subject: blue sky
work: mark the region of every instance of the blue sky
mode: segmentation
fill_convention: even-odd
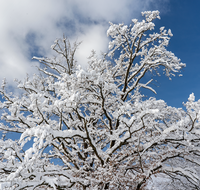
[[[71,41],[77,40],[83,42],[77,53],[77,59],[80,64],[86,67],[88,57],[93,48],[97,53],[106,52],[109,40],[106,35],[106,31],[109,26],[108,22],[111,21],[115,23],[123,22],[129,24],[132,18],[136,18],[141,19],[140,11],[151,10],[160,10],[161,20],[156,20],[156,30],[159,31],[159,27],[164,26],[171,29],[173,34],[168,49],[181,59],[186,65],[182,72],[183,77],[175,77],[170,81],[164,76],[156,78],[158,81],[155,88],[157,95],[148,92],[148,96],[154,96],[158,99],[164,99],[170,106],[181,107],[183,102],[186,102],[190,93],[194,92],[196,99],[200,99],[200,76],[199,72],[200,68],[200,0],[194,0],[122,0],[58,0],[29,0],[7,0],[1,2],[0,13],[0,80],[6,77],[9,84],[13,86],[13,78],[24,79],[27,72],[31,75],[36,71],[35,67],[38,63],[31,60],[32,56],[51,56],[52,54],[50,47],[55,39],[63,36],[63,33],[68,36]]]
[[[183,63],[186,63],[186,67],[182,71],[183,77],[175,77],[170,81],[165,77],[160,77],[159,84],[160,87],[156,89],[158,94],[156,98],[165,100],[171,106],[182,107],[182,102],[186,102],[189,94],[193,92],[195,94],[196,100],[200,99],[200,37],[200,10],[199,12],[200,4],[200,0],[187,1],[189,0],[176,0],[174,1],[170,0],[168,6],[169,10],[165,14],[161,14],[161,20],[156,22],[157,26],[164,26],[171,29],[173,34],[169,45],[168,50],[172,51],[176,56],[180,58]]]

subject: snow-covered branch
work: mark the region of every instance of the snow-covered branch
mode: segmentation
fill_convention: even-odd
[[[4,80],[1,91],[2,99],[0,106],[2,110],[0,129],[3,133],[0,143],[0,189],[18,190],[27,189],[92,189],[148,189],[153,180],[156,186],[156,179],[162,179],[169,189],[174,185],[183,184],[187,187],[199,189],[200,179],[200,128],[199,122],[200,116],[200,100],[196,101],[192,93],[185,104],[186,110],[170,107],[162,100],[156,100],[155,98],[143,99],[140,89],[145,88],[157,93],[151,85],[152,79],[146,81],[146,75],[154,72],[159,75],[161,68],[168,77],[173,76],[185,66],[173,53],[167,50],[167,46],[172,35],[171,30],[165,30],[163,26],[158,33],[151,33],[154,28],[154,19],[159,18],[159,11],[147,11],[142,13],[145,19],[141,21],[133,19],[131,25],[117,24],[111,23],[107,33],[111,38],[109,45],[110,52],[99,59],[93,50],[88,62],[88,68],[83,69],[75,60],[75,54],[80,43],[76,43],[72,46],[66,38],[56,40],[52,48],[58,57],[50,58],[33,58],[40,62],[39,70],[41,73],[32,77],[27,76],[24,82],[18,82],[18,87],[21,91],[21,95],[14,95],[7,93],[6,84]],[[11,133],[19,136],[14,140],[8,139]]]

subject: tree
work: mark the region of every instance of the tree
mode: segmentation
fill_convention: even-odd
[[[0,181],[2,189],[13,189],[17,190],[28,189],[124,189],[147,189],[159,187],[158,179],[162,181],[162,188],[169,189],[173,186],[181,185],[182,188],[199,189],[199,184],[200,130],[199,122],[200,110],[200,100],[196,101],[192,93],[185,104],[186,109],[170,107],[162,100],[157,100],[151,97],[147,99],[141,93],[142,87],[157,93],[151,86],[153,79],[146,81],[146,73],[158,74],[163,71],[169,78],[179,72],[185,65],[171,52],[166,49],[172,35],[171,30],[166,30],[162,26],[159,33],[150,33],[154,28],[153,19],[160,18],[158,11],[148,11],[141,14],[146,18],[140,22],[134,18],[130,26],[110,23],[107,35],[111,38],[108,54],[103,54],[101,58],[97,57],[93,50],[88,62],[88,68],[83,69],[76,62],[74,56],[80,43],[74,43],[73,47],[66,38],[56,40],[52,48],[58,55],[52,59],[33,57],[40,62],[39,74],[32,77],[27,77],[24,82],[18,81],[18,87],[21,91],[20,95],[9,94],[6,89],[6,81],[3,82],[1,93],[3,97],[1,104],[2,114],[0,128],[4,134],[0,142]],[[18,133],[21,137],[16,140],[7,138],[7,133]]]

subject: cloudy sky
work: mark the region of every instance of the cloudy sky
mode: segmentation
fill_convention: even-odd
[[[108,21],[116,23],[123,22],[129,24],[132,18],[136,18],[141,19],[140,11],[151,10],[160,10],[161,20],[156,21],[157,29],[162,26],[172,30],[173,36],[168,49],[175,53],[187,66],[183,71],[183,77],[178,77],[170,81],[165,77],[160,77],[155,85],[160,87],[155,89],[158,93],[157,98],[166,100],[170,106],[181,106],[182,102],[186,101],[190,93],[194,91],[196,98],[200,99],[200,29],[200,12],[199,14],[200,0],[194,0],[192,1],[184,0],[94,0],[6,0],[1,0],[0,9],[0,82],[5,76],[9,84],[13,85],[13,78],[24,79],[27,73],[32,74],[36,71],[35,66],[37,63],[31,59],[34,56],[45,56],[49,57],[52,53],[50,47],[56,38],[60,38],[65,34],[72,42],[76,40],[83,41],[77,53],[77,59],[80,64],[85,65],[92,49],[98,53],[107,51],[108,39],[106,35],[106,31],[109,26]]]

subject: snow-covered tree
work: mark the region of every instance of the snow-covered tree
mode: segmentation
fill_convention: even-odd
[[[152,80],[147,80],[146,74],[158,75],[163,71],[169,78],[180,72],[181,68],[185,66],[174,54],[166,49],[172,35],[171,31],[161,27],[159,33],[152,33],[154,26],[153,20],[159,17],[159,11],[148,11],[142,13],[144,20],[140,21],[133,19],[131,25],[117,24],[111,23],[107,33],[111,40],[109,44],[109,52],[99,59],[93,51],[88,61],[88,68],[82,68],[75,60],[75,53],[80,43],[70,44],[66,38],[56,40],[52,48],[58,55],[53,58],[33,58],[40,62],[40,74],[28,77],[22,82],[18,81],[18,88],[22,91],[16,95],[7,92],[6,81],[2,84],[1,119],[0,129],[3,133],[0,142],[0,189],[18,190],[27,189],[84,189],[92,190],[103,189],[159,189],[177,187],[195,189],[199,189],[200,172],[200,127],[199,123],[200,115],[200,100],[195,101],[194,93],[190,95],[184,109],[167,106],[164,101],[153,98],[144,98],[141,92],[142,87],[155,92],[151,85]],[[10,133],[18,135],[19,139],[15,140],[7,138]]]

